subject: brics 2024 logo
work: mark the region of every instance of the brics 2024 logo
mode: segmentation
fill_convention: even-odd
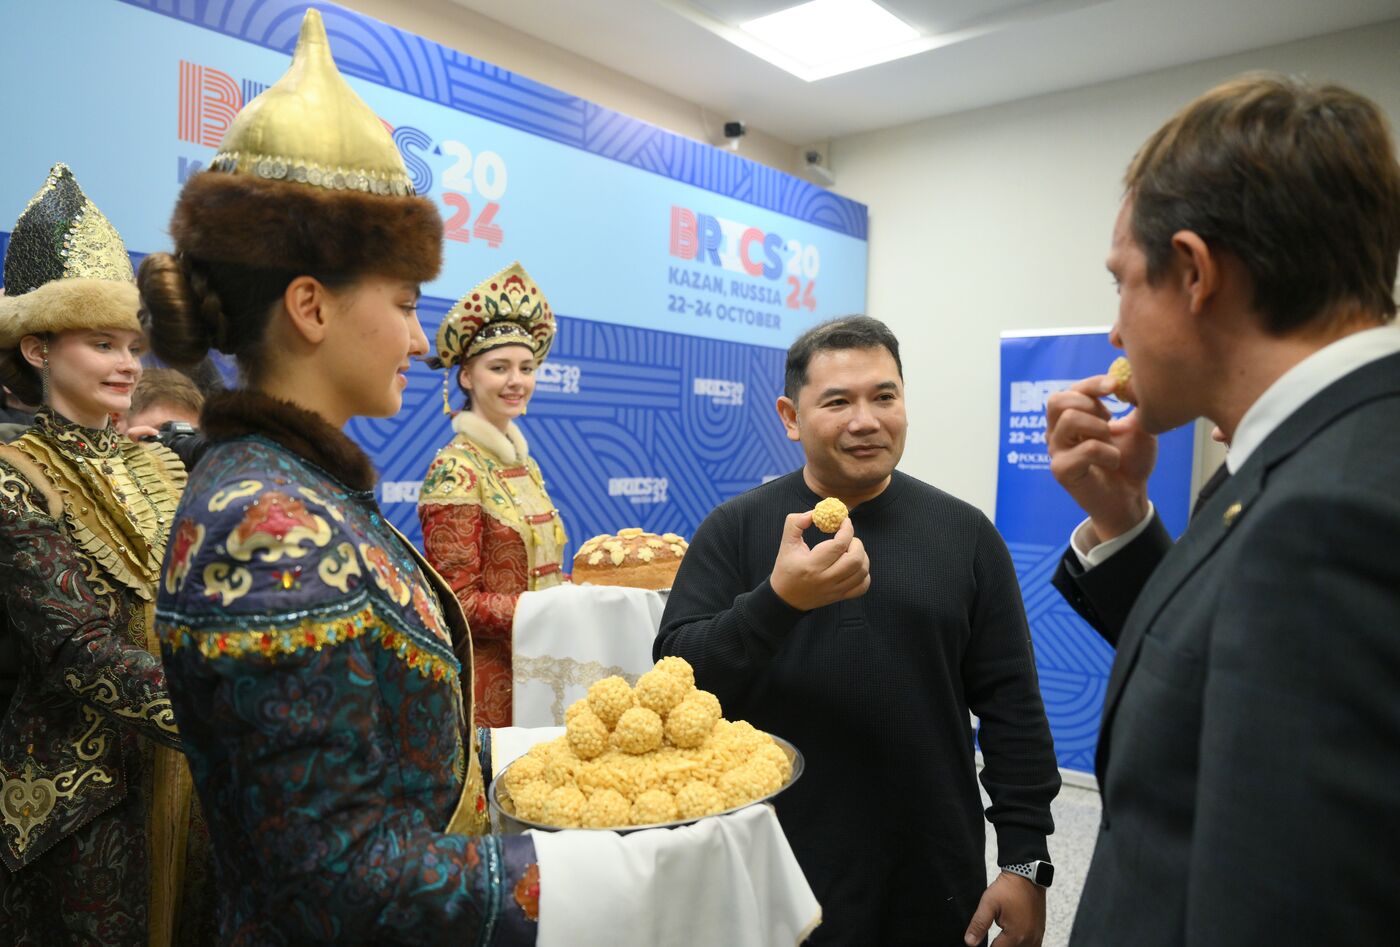
[[[410,125],[393,125],[381,118],[398,148],[417,193],[429,196],[440,179],[445,239],[465,244],[477,239],[496,249],[506,240],[502,208],[508,185],[508,167],[503,157],[491,150],[474,151],[466,143],[453,139],[436,140],[421,129]],[[267,88],[268,84],[249,79],[240,79],[213,67],[182,60],[179,64],[178,140],[217,150],[241,108]],[[181,185],[192,174],[202,169],[207,159],[180,156],[177,175]]]
[[[672,257],[718,268],[753,279],[781,282],[785,276],[789,291],[784,300],[786,308],[816,310],[816,280],[820,270],[820,249],[815,245],[785,239],[776,232],[767,232],[744,223],[674,205],[671,209],[669,252]],[[688,286],[703,283],[702,279],[683,283]]]
[[[579,394],[582,376],[581,365],[556,361],[546,361],[538,366],[536,373],[536,391],[566,394]]]
[[[709,398],[715,405],[742,406],[744,402],[745,385],[742,381],[696,377],[693,382],[693,392],[695,396]]]

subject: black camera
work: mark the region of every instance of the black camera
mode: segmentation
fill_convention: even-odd
[[[206,440],[191,423],[180,421],[167,421],[160,426],[156,435],[143,438],[146,442],[157,442],[168,448],[178,456],[187,470],[192,470],[208,445]]]

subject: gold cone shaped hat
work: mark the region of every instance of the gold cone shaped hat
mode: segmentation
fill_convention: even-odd
[[[320,276],[381,274],[416,282],[432,280],[441,268],[443,224],[435,203],[416,194],[401,157],[386,127],[341,77],[332,58],[320,12],[310,8],[305,15],[290,70],[238,113],[208,169],[188,178],[172,215],[171,232],[177,250],[191,261],[248,265]]]
[[[212,170],[251,174],[267,179],[284,180],[338,190],[355,190],[384,195],[409,195],[415,193],[401,157],[387,129],[369,106],[353,91],[340,74],[333,59],[321,15],[314,7],[305,14],[290,69],[273,85],[247,104],[236,116],[210,165]]]

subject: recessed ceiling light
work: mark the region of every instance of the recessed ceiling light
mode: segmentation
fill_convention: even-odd
[[[878,62],[897,57],[899,48],[919,41],[921,33],[871,0],[812,0],[741,24],[738,28],[780,54],[812,70],[835,74],[827,70],[834,66],[846,65],[845,71]]]
[[[814,0],[744,22],[736,14],[740,8],[754,9],[754,0],[725,0],[720,4],[707,0],[653,0],[660,5],[755,56],[809,83],[953,45],[1020,24],[1112,1],[1097,0],[1004,0],[989,12],[939,32],[922,33],[872,0]],[[977,4],[963,4],[977,10]]]

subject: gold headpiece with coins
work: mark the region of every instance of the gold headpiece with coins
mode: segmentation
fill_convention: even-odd
[[[442,221],[434,204],[416,194],[402,159],[384,123],[349,86],[337,70],[320,12],[310,8],[304,17],[290,70],[237,114],[208,169],[190,177],[181,194],[170,226],[179,252],[197,260],[252,265],[326,275],[381,274],[417,282],[432,280],[441,266]]]
[[[83,192],[70,169],[60,162],[52,167],[43,186],[30,201],[14,226],[4,259],[4,296],[0,297],[0,349],[14,348],[25,335],[95,328],[142,330],[138,315],[139,301],[129,256],[118,232]]]

